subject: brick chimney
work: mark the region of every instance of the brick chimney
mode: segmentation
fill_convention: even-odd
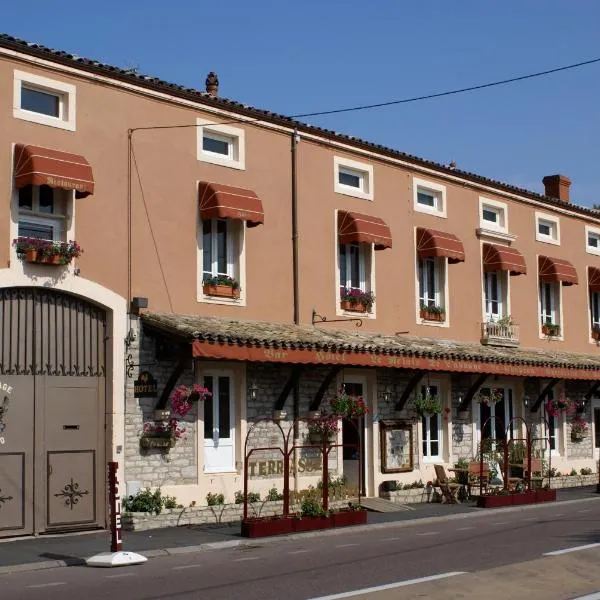
[[[218,97],[218,90],[219,82],[217,74],[213,72],[209,72],[205,82],[206,91],[210,96],[214,97]]]
[[[545,187],[545,195],[566,202],[570,202],[570,189],[571,181],[568,177],[558,174],[543,177],[543,183]]]

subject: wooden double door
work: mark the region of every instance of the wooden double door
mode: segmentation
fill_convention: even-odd
[[[0,289],[0,537],[99,527],[105,526],[105,426],[105,358],[106,320],[104,311],[92,304],[63,293],[35,288]]]

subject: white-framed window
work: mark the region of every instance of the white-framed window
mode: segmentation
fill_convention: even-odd
[[[436,414],[430,415],[424,414],[421,419],[422,429],[422,449],[424,462],[436,461],[440,461],[442,456],[442,414]],[[421,393],[424,397],[427,394],[440,396],[440,388],[438,384],[421,385]]]
[[[446,194],[446,186],[436,183],[413,177],[413,200],[414,210],[436,216],[443,217],[447,217]]]
[[[200,161],[241,170],[245,170],[245,133],[242,128],[232,127],[228,125],[216,124],[205,119],[197,118],[197,157]]]
[[[484,272],[484,301],[485,317],[487,322],[495,322],[508,315],[508,279],[507,272],[499,270],[498,271],[488,272]]]
[[[243,253],[245,231],[244,222],[231,219],[214,219],[200,220],[198,244],[200,255],[199,261],[201,269],[199,300],[229,303],[241,301],[236,299],[208,296],[204,294],[202,284],[211,278],[222,276],[229,277],[236,280],[240,289],[240,299],[245,299],[244,288],[244,251]]]
[[[445,308],[444,296],[445,280],[445,259],[429,257],[425,258],[418,257],[418,264],[419,302],[420,308],[438,307]]]
[[[600,292],[590,291],[590,312],[591,328],[600,327]]]
[[[536,233],[536,240],[542,242],[558,245],[560,244],[560,222],[558,218],[548,214],[542,213],[535,211]]]
[[[67,228],[65,221],[70,217],[70,207],[73,197],[73,192],[51,187],[46,185],[38,186],[26,185],[17,190],[18,221],[17,230],[18,237],[30,237],[47,240],[58,241],[66,241],[65,236]]]
[[[367,291],[367,251],[369,246],[365,244],[349,243],[349,244],[339,244],[339,265],[340,293],[343,293],[344,289],[354,290],[358,290],[363,292]]]
[[[596,255],[600,255],[600,228],[595,228],[585,225],[586,252]]]
[[[560,327],[561,320],[560,305],[560,283],[556,282],[546,282],[540,281],[539,290],[540,323],[542,327],[545,325],[556,325]]]
[[[374,200],[374,195],[373,166],[368,164],[342,157],[334,156],[334,191],[338,193],[368,200]]]
[[[502,232],[508,232],[508,208],[506,203],[482,197],[480,197],[479,200],[480,222],[480,229]]]
[[[72,131],[76,130],[76,89],[74,85],[17,70],[15,69],[13,81],[13,116],[19,119]]]
[[[560,454],[560,438],[561,416],[554,416],[546,411],[546,401],[554,399],[554,390],[550,389],[546,395],[544,402],[542,403],[543,407],[542,416],[543,414],[543,424],[544,434],[548,439],[549,450],[551,454],[556,456]],[[547,381],[542,384],[545,385]]]
[[[473,413],[477,415],[479,432],[482,439],[506,439],[508,430],[508,438],[512,440],[514,432],[514,424],[512,420],[514,416],[513,397],[513,391],[511,387],[498,386],[494,386],[495,394],[499,394],[501,398],[498,402],[485,404],[474,400],[477,411]],[[482,396],[492,396],[490,387],[486,388],[481,388],[479,392]]]
[[[209,390],[212,395],[207,397],[201,404],[203,412],[204,466],[204,471],[208,473],[230,472],[235,470],[235,424],[234,379],[231,372],[223,370],[203,370],[201,384]]]

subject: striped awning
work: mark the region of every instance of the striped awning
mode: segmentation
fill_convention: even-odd
[[[543,256],[539,256],[538,260],[539,272],[539,277],[541,281],[548,282],[560,282],[564,285],[569,285],[578,284],[578,276],[576,270],[572,264],[564,259],[560,259]]]
[[[253,227],[264,223],[264,213],[261,201],[253,191],[223,184],[208,182],[199,182],[200,219],[205,220],[216,218],[233,219],[246,221],[248,227]]]
[[[600,292],[600,268],[593,267],[588,265],[588,284],[590,291],[595,292]]]
[[[483,246],[483,264],[485,272],[503,271],[507,271],[512,275],[517,275],[526,274],[527,270],[525,259],[519,251],[510,247],[484,243]]]
[[[84,197],[94,193],[94,181],[91,167],[83,156],[32,145],[16,144],[14,156],[14,171],[15,185],[17,189],[29,185],[38,186],[43,185],[68,190],[75,190],[77,197]]]
[[[447,257],[449,263],[463,262],[465,259],[465,254],[463,245],[459,238],[455,235],[431,229],[418,227],[416,233],[417,255],[422,258],[435,257]]]
[[[340,244],[355,243],[373,243],[376,251],[392,247],[392,241],[390,229],[382,219],[353,212],[340,210],[338,213],[338,235]]]

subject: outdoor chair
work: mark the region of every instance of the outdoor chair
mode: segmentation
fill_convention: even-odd
[[[459,503],[458,494],[462,486],[458,483],[450,482],[447,476],[443,465],[434,465],[435,472],[437,480],[437,486],[440,490],[442,498],[442,503],[449,503],[454,504]]]
[[[475,462],[470,462],[468,468],[468,494],[471,498],[473,488],[479,491],[480,486],[483,494],[487,494],[488,486],[489,485],[490,469],[488,463],[483,463],[483,469],[480,461]]]

